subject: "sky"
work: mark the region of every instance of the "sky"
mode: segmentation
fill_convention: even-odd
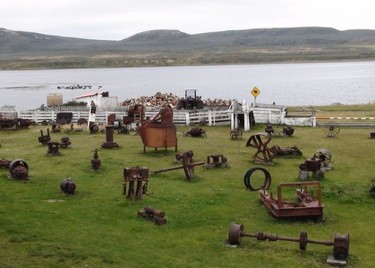
[[[23,31],[62,36],[104,40],[121,40],[138,33],[151,30],[166,29],[180,30],[185,33],[190,34],[235,30],[262,28],[302,27],[311,26],[331,27],[339,30],[358,29],[375,29],[375,0],[369,0],[183,0],[44,0],[0,0],[0,28],[16,31]]]

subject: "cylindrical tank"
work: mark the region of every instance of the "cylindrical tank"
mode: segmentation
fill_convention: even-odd
[[[49,94],[47,97],[47,106],[58,106],[63,104],[63,99],[61,94]]]

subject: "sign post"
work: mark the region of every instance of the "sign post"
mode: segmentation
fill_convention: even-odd
[[[256,105],[256,97],[260,94],[260,90],[256,87],[255,87],[251,90],[251,94],[252,94],[254,98],[253,107],[257,106]]]

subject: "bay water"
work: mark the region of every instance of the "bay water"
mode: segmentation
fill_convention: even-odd
[[[18,70],[0,71],[0,107],[7,106],[15,106],[17,110],[34,109],[47,104],[47,95],[52,94],[62,95],[64,103],[84,94],[108,91],[110,96],[116,96],[119,102],[129,99],[144,96],[151,96],[158,92],[177,94],[182,97],[185,89],[192,88],[197,89],[197,94],[204,99],[235,99],[239,101],[246,100],[250,103],[255,100],[250,91],[256,86],[260,92],[256,99],[257,103],[275,104],[290,106],[305,106],[328,105],[333,103],[350,104],[362,104],[375,103],[375,62],[346,62],[312,63],[238,65],[192,66],[170,67],[108,68],[80,69],[36,70]]]

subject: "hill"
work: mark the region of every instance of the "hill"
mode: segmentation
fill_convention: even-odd
[[[177,30],[155,30],[139,33],[123,40],[115,41],[94,40],[56,36],[30,32],[16,31],[0,28],[0,69],[7,69],[97,67],[161,66],[170,65],[227,64],[309,61],[354,60],[375,60],[375,30],[354,30],[340,31],[332,28],[320,27],[301,27],[299,28],[279,28],[257,29],[215,32],[191,35]]]

